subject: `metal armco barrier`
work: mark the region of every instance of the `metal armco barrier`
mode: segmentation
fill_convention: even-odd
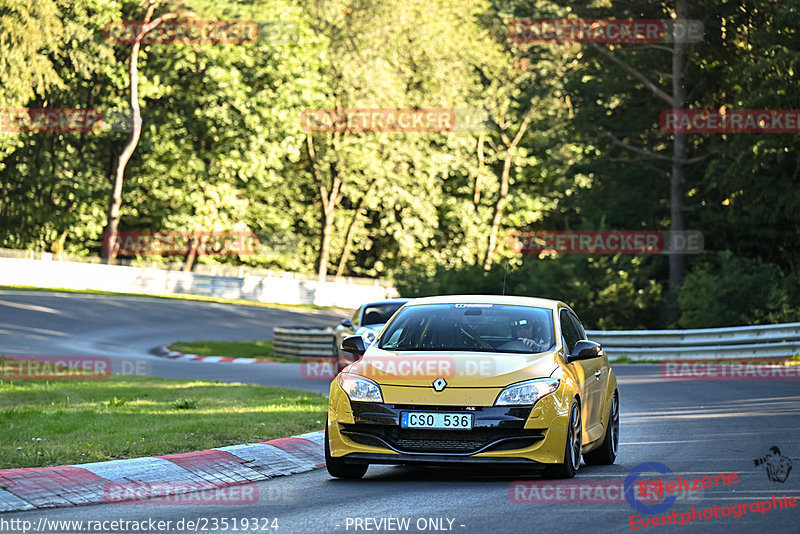
[[[297,326],[274,327],[273,353],[277,356],[300,359],[305,358],[333,358],[333,343],[334,339],[333,328],[316,328]]]
[[[622,356],[627,356],[634,360],[647,359],[656,360],[690,358],[783,358],[800,353],[800,323],[685,330],[621,331],[587,331],[588,338],[601,343],[611,359]],[[326,329],[292,326],[274,328],[274,354],[281,356],[300,359],[310,357],[333,357],[333,328]]]
[[[610,358],[627,356],[635,360],[641,359],[720,358],[763,358],[786,357],[800,353],[800,323],[788,323],[784,324],[701,329],[637,331],[587,331],[587,337],[602,344]]]

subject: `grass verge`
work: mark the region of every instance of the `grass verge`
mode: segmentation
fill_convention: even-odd
[[[64,288],[40,287],[12,285],[0,285],[0,290],[13,291],[51,292],[94,295],[115,296],[185,300],[241,305],[260,307],[286,309],[346,311],[352,313],[350,309],[304,304],[298,304],[292,305],[276,303],[267,303],[243,299],[231,299],[208,297],[196,295],[164,294],[152,294],[116,292],[86,289],[81,290]]]
[[[52,466],[177,453],[285,437],[323,428],[328,401],[319,394],[281,388],[191,380],[180,380],[128,375],[111,375],[108,379],[91,381],[16,381],[0,380],[0,416],[3,438],[0,442],[0,468]]]
[[[195,342],[175,342],[168,346],[169,350],[202,356],[213,356],[254,358],[289,363],[300,363],[300,360],[273,355],[273,341],[197,341]]]

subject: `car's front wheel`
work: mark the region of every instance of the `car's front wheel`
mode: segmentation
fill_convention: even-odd
[[[580,406],[576,399],[573,399],[570,410],[570,416],[568,424],[567,433],[564,455],[564,462],[560,464],[556,464],[547,468],[546,475],[552,478],[573,478],[575,475],[580,465],[582,441],[581,416]]]
[[[612,398],[608,424],[604,440],[600,447],[584,455],[583,458],[587,465],[612,465],[616,459],[619,440],[619,403],[618,394],[615,392]]]
[[[359,479],[363,477],[367,471],[369,466],[368,464],[348,464],[341,458],[336,458],[331,456],[330,451],[329,439],[327,426],[326,425],[325,436],[325,460],[328,473],[333,477],[347,479]]]

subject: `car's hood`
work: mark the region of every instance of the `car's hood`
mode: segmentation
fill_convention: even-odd
[[[359,335],[367,331],[371,331],[376,334],[385,326],[385,323],[381,323],[379,324],[373,324],[360,326],[355,329],[355,333]]]
[[[346,371],[368,377],[382,385],[413,386],[430,387],[433,381],[440,377],[445,379],[448,387],[501,387],[524,380],[550,376],[557,366],[554,359],[554,351],[536,354],[493,353],[486,352],[430,351],[388,351],[370,347],[362,358],[350,366]]]
[[[358,332],[362,330],[371,330],[374,332],[380,332],[386,323],[380,323],[376,324],[372,324],[362,325],[357,328],[356,327],[356,332]]]

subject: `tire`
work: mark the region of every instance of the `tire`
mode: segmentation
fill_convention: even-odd
[[[564,462],[547,467],[545,474],[550,478],[559,478],[566,479],[574,477],[580,465],[582,438],[580,405],[577,400],[573,400],[570,410],[570,416],[567,429],[567,436],[564,454]]]
[[[614,463],[617,455],[619,440],[619,403],[617,391],[612,398],[612,404],[610,409],[609,420],[603,443],[598,448],[583,455],[584,460],[587,465],[610,465]]]
[[[325,459],[327,471],[332,477],[346,479],[361,479],[366,473],[370,464],[347,464],[342,458],[335,458],[331,456],[329,442],[327,426],[326,425],[325,438]]]

